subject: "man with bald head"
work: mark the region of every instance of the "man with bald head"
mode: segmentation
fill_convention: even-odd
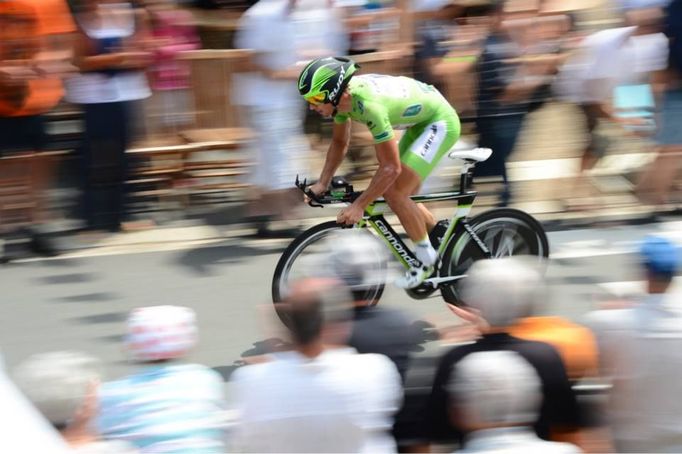
[[[334,279],[316,278],[295,282],[284,304],[290,321],[292,351],[272,354],[272,361],[244,367],[234,372],[231,381],[238,421],[232,435],[233,448],[241,452],[396,452],[396,445],[390,434],[394,414],[399,407],[402,394],[400,376],[394,364],[385,356],[376,354],[359,354],[347,345],[351,327],[352,299],[349,289]]]

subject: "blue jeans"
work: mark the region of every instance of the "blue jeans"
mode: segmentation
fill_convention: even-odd
[[[115,231],[119,229],[124,217],[125,185],[128,173],[128,160],[126,153],[130,138],[129,123],[131,106],[129,102],[83,104],[85,123],[85,142],[83,152],[83,203],[84,217],[88,228]]]

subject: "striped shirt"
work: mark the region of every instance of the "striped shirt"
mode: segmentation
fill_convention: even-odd
[[[136,446],[143,453],[213,453],[226,452],[223,445],[224,385],[221,376],[203,365],[165,365],[148,369],[120,380],[103,384],[101,389],[99,427],[104,438],[124,440]]]

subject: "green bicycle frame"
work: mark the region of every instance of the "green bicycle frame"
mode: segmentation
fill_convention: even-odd
[[[386,220],[383,215],[388,206],[384,199],[378,199],[366,208],[363,219],[356,226],[361,227],[370,226],[384,241],[398,261],[407,269],[413,266],[418,266],[420,263],[411,250]],[[457,209],[451,220],[450,224],[444,235],[437,252],[441,258],[459,222],[466,218],[470,211],[477,193],[470,191],[465,193],[457,192],[452,192],[424,195],[416,195],[411,197],[416,203],[458,200]]]

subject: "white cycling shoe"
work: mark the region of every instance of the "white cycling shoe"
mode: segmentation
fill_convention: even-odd
[[[434,271],[434,267],[423,265],[419,267],[411,267],[404,275],[397,278],[394,282],[397,287],[404,289],[411,289],[417,287],[425,281]]]

